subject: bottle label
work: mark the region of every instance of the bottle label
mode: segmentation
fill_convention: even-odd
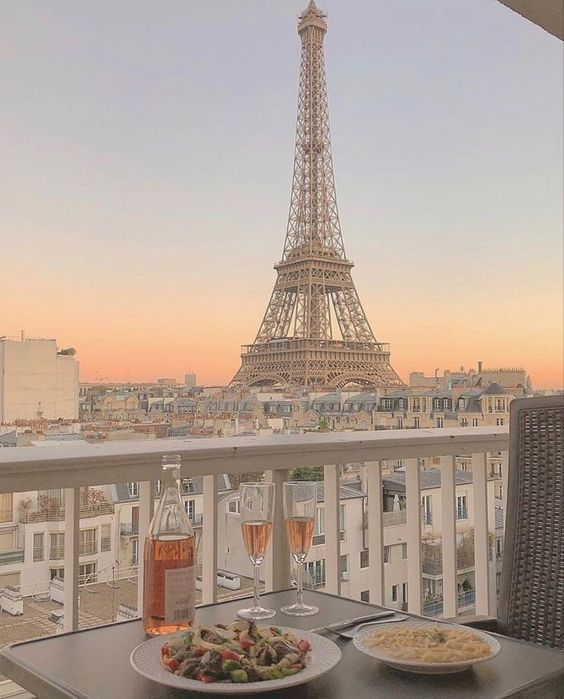
[[[165,570],[165,607],[164,611],[165,623],[190,622],[194,621],[195,603],[195,575],[194,566],[182,568],[170,569]]]

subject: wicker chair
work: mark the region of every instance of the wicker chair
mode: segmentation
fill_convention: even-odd
[[[564,650],[564,396],[546,397],[518,399],[511,402],[509,466],[505,539],[497,620],[476,619],[467,625],[494,630],[512,637]],[[457,620],[465,624],[464,616]]]

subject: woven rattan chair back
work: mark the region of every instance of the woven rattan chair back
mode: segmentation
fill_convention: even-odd
[[[513,637],[564,650],[564,396],[552,396],[514,400],[511,405],[509,467],[505,540],[498,614],[499,627],[502,632]]]

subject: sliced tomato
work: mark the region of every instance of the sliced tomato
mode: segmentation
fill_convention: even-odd
[[[168,661],[167,664],[170,670],[174,672],[178,669],[179,665],[178,661],[177,660],[173,658]]]
[[[192,651],[192,654],[196,656],[203,656],[207,651],[207,649],[202,647],[198,648],[197,648]]]
[[[162,646],[161,651],[161,655],[164,656],[168,656],[169,654],[169,648],[166,644]]]
[[[239,654],[232,650],[226,650],[221,653],[223,659],[226,660],[239,660],[240,657]]]
[[[311,646],[311,645],[308,640],[302,639],[298,644],[298,648],[302,653],[306,653],[310,650]]]
[[[215,682],[215,678],[213,676],[203,673],[199,673],[196,678],[198,680],[202,682],[209,683]]]
[[[244,640],[239,640],[239,642],[242,647],[242,648],[246,650],[255,645],[255,642],[249,639],[242,639]]]

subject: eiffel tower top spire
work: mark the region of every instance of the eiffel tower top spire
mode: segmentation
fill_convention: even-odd
[[[269,303],[254,343],[243,349],[243,365],[231,383],[240,385],[278,383],[335,387],[350,383],[397,386],[403,384],[389,364],[389,349],[376,340],[360,301],[351,276],[352,262],[346,257],[338,211],[332,155],[323,41],[327,30],[326,14],[311,0],[298,19],[298,31],[301,41],[301,53],[294,165],[288,221],[282,259],[275,267],[278,277]]]

